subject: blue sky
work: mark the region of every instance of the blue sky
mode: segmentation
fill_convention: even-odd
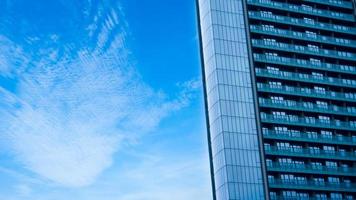
[[[6,0],[0,2],[0,182],[0,200],[7,200],[141,200],[170,200],[211,199],[210,186],[199,61],[194,1],[168,0],[105,0],[51,0]]]

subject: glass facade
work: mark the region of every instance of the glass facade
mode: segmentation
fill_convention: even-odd
[[[201,27],[205,78],[205,88],[207,96],[207,106],[209,118],[209,124],[212,155],[212,160],[214,169],[213,174],[217,199],[247,199],[256,200],[264,198],[261,164],[256,123],[256,115],[254,107],[254,103],[251,80],[251,74],[247,48],[246,27],[243,10],[243,2],[240,0],[199,0],[200,16],[200,23]]]
[[[356,0],[305,0],[301,1],[287,0],[197,0],[205,96],[207,116],[209,146],[214,200],[248,200],[252,199],[293,200],[332,200],[337,199],[356,200],[356,15]]]

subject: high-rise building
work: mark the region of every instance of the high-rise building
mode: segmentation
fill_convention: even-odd
[[[356,199],[356,1],[352,0],[197,0],[198,15],[208,134],[208,138],[213,192],[214,200],[258,200],[262,199],[281,200],[327,200],[340,199],[347,200]]]

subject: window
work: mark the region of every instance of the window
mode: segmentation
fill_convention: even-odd
[[[326,89],[322,87],[316,86],[314,86],[314,91],[317,93],[321,94],[325,94],[326,93]]]
[[[286,142],[277,142],[277,149],[282,150],[290,150],[290,144]]]
[[[314,25],[315,23],[316,22],[312,19],[304,17],[303,19],[305,23]]]
[[[318,108],[323,108],[327,109],[328,107],[328,103],[324,101],[316,101],[316,104]]]
[[[290,130],[291,136],[296,137],[301,137],[301,132],[297,130]]]
[[[323,123],[330,123],[330,117],[326,116],[318,116],[319,121]]]
[[[302,146],[298,145],[291,145],[291,148],[293,152],[302,152],[303,151]]]
[[[345,199],[348,200],[354,200],[353,196],[351,195],[345,195]]]
[[[325,183],[323,178],[313,178],[313,180],[314,184],[319,185],[325,185]]]
[[[286,118],[286,113],[285,112],[277,111],[273,111],[272,114],[274,118],[278,118],[282,119]]]
[[[276,40],[275,39],[267,38],[263,38],[264,43],[270,45],[275,45],[276,44]]]
[[[341,164],[341,166],[342,170],[347,171],[348,171],[349,165],[347,164]]]
[[[331,184],[339,184],[340,182],[340,178],[336,177],[328,177],[328,182]]]
[[[315,45],[308,44],[307,46],[310,51],[318,52],[319,51],[319,47]]]
[[[265,150],[270,150],[271,149],[271,145],[268,143],[264,143],[264,146]]]
[[[311,58],[309,60],[312,65],[315,65],[320,66],[321,65],[321,61],[319,59]]]
[[[274,30],[274,26],[272,25],[270,25],[262,24],[262,29],[265,30]]]
[[[326,161],[325,164],[326,167],[329,168],[337,168],[337,162],[330,161]]]
[[[326,153],[333,154],[335,153],[335,147],[331,146],[323,146],[323,149]]]
[[[327,196],[328,195],[324,194],[318,193],[320,194],[315,194],[315,199],[318,200],[327,200]]]
[[[268,57],[278,57],[278,54],[276,53],[267,52],[264,54]]]
[[[273,103],[274,102],[280,102],[284,100],[284,97],[278,96],[272,96],[270,97]]]
[[[280,177],[282,182],[289,183],[289,182],[293,182],[295,179],[294,175],[292,174],[281,174]]]
[[[330,196],[332,200],[341,200],[342,198],[342,194],[338,193],[330,193]]]
[[[318,162],[311,162],[312,169],[322,169],[322,163]]]
[[[270,183],[274,183],[274,176],[272,175],[268,175],[268,182]]]
[[[340,147],[339,151],[340,155],[344,155],[343,156],[346,154],[346,150],[345,149],[341,149]]]
[[[295,191],[283,191],[282,194],[283,197],[288,199],[291,198],[292,199],[297,197],[297,192]]]
[[[262,11],[260,12],[262,16],[269,16],[269,17],[273,16],[273,13],[269,11]]]
[[[300,168],[305,168],[305,164],[304,161],[293,161],[293,162],[295,166],[295,167]]]
[[[309,31],[305,31],[305,32],[307,36],[307,37],[316,38],[317,36],[318,35],[314,32]]]
[[[320,148],[319,147],[315,147],[312,146],[308,147],[310,153],[313,154],[320,154]]]
[[[298,177],[295,177],[296,182],[299,184],[306,184],[307,182],[307,181],[306,177],[300,176],[296,176]]]
[[[308,5],[303,4],[301,5],[302,9],[309,11],[312,11],[314,9],[312,7]]]
[[[274,74],[278,74],[279,70],[279,68],[270,66],[268,66],[266,67],[268,72]]]
[[[333,134],[331,131],[329,131],[321,130],[321,137],[324,138],[332,138]]]
[[[273,81],[269,81],[268,83],[271,88],[282,88],[282,83],[280,82]]]
[[[278,158],[278,163],[281,165],[292,165],[293,162],[292,159],[288,158]]]
[[[350,187],[351,185],[351,180],[347,179],[345,179],[344,182],[345,186]]]
[[[277,193],[275,192],[270,192],[269,195],[270,193],[270,197],[272,200],[276,200],[277,198]]]
[[[286,127],[282,127],[276,126],[278,127],[274,127],[275,132],[278,133],[284,133],[288,132],[288,128]]]
[[[312,76],[314,79],[323,80],[323,74],[322,73],[312,72]]]
[[[312,131],[308,131],[306,132],[309,139],[310,138],[315,138],[313,139],[318,138],[318,136],[317,132]]]

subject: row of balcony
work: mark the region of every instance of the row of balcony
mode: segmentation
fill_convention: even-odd
[[[273,162],[271,163],[267,163],[267,169],[268,171],[279,172],[300,173],[311,174],[333,175],[348,176],[356,176],[356,168],[350,167],[352,168],[338,167],[333,167],[319,166],[307,164],[301,164],[283,163]]]
[[[316,69],[334,72],[338,72],[343,73],[352,74],[356,75],[356,67],[352,66],[345,65],[329,64],[331,63],[316,62],[300,59],[295,59],[286,57],[278,56],[266,55],[254,53],[254,61],[255,61],[274,64],[286,65],[301,68],[312,69]]]
[[[341,198],[330,198],[324,197],[326,198],[318,197],[290,197],[278,196],[274,196],[272,197],[271,195],[270,200],[344,200]],[[350,199],[344,199],[347,200],[355,200],[352,198],[348,198]]]
[[[356,88],[356,80],[341,79],[337,78],[321,76],[298,73],[289,72],[276,70],[269,70],[258,68],[255,69],[256,75],[260,77],[273,78],[286,80],[295,81],[299,81],[311,83],[315,83],[322,84],[338,86],[343,87]]]
[[[341,136],[328,135],[328,136],[320,134],[314,134],[302,132],[294,131],[276,131],[270,130],[266,129],[268,130],[263,130],[263,136],[265,139],[284,140],[293,141],[306,142],[315,143],[332,144],[336,144],[347,145],[356,146],[356,136],[352,137],[344,136],[339,135]]]
[[[328,99],[332,100],[345,101],[352,102],[356,102],[356,93],[344,93],[329,91],[319,91],[314,89],[306,88],[293,87],[289,86],[276,85],[272,85],[260,83],[257,83],[257,90],[260,92],[265,92],[283,94],[296,96],[300,96],[316,98]]]
[[[269,180],[269,187],[272,188],[287,189],[308,190],[329,191],[350,192],[356,192],[356,184],[348,183],[334,183],[324,182],[304,181],[291,181],[285,180],[275,179],[273,180]]]
[[[345,8],[352,9],[353,9],[353,7],[352,2],[348,1],[340,0],[303,0],[309,2],[316,3],[324,5],[328,5],[332,6]]]
[[[355,131],[356,129],[356,121],[345,122],[338,120],[322,120],[314,118],[306,117],[300,117],[296,115],[272,115],[264,113],[261,113],[261,118],[262,122],[266,123],[294,125],[295,126],[306,126],[320,128],[325,128],[343,130]]]
[[[356,61],[356,54],[348,52],[330,50],[304,46],[299,45],[295,45],[273,41],[263,40],[252,39],[252,46],[256,47],[265,48],[276,50],[280,50],[290,52],[312,55],[342,59],[354,61]]]
[[[331,37],[318,35],[319,34],[306,33],[291,31],[264,26],[254,25],[250,25],[250,28],[251,32],[255,33],[266,34],[276,36],[284,37],[288,38],[295,39],[295,38],[301,40],[319,42],[329,44],[345,46],[352,47],[356,48],[356,41],[347,39]]]
[[[340,160],[356,161],[356,153],[351,152],[335,151],[328,151],[317,149],[319,150],[313,149],[284,147],[285,148],[278,148],[274,146],[265,146],[265,154],[267,155],[282,156],[295,157],[314,158]]]
[[[316,9],[310,6],[299,6],[291,4],[286,3],[282,3],[268,0],[247,0],[248,4],[253,5],[261,6],[263,7],[282,10],[287,11],[304,14],[308,14],[335,19],[344,20],[354,22],[354,16],[350,14],[348,14],[326,10]]]
[[[316,104],[309,102],[299,102],[291,100],[276,100],[261,98],[259,98],[259,107],[272,108],[300,111],[321,113],[332,114],[351,116],[356,116],[356,107],[342,107],[334,105],[322,105]]]
[[[352,35],[356,35],[356,28],[352,27],[345,26],[332,24],[323,23],[314,21],[315,20],[307,19],[299,19],[285,16],[275,15],[270,12],[256,11],[249,11],[249,16],[251,19],[255,19],[265,21],[280,23],[285,24],[298,26],[316,29],[319,30],[324,30],[343,33]]]

